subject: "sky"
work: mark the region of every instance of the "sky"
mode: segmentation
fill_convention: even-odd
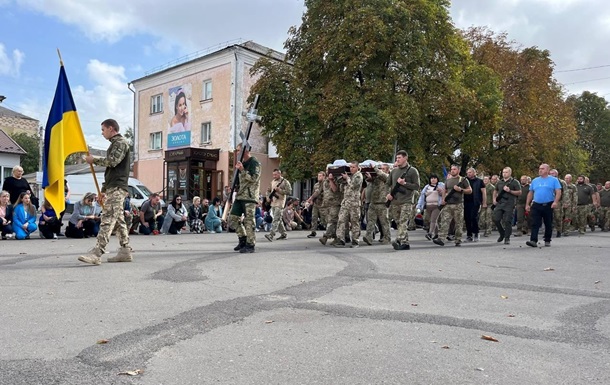
[[[281,52],[291,26],[299,26],[305,9],[303,0],[184,0],[175,3],[153,2],[146,0],[0,0],[0,95],[7,97],[2,106],[39,120],[42,126],[46,125],[59,73],[58,49],[60,50],[87,142],[92,147],[105,149],[108,144],[100,134],[100,122],[107,118],[115,118],[122,127],[133,126],[133,94],[128,88],[128,82],[145,76],[147,72],[192,55],[251,40]],[[608,46],[610,31],[610,3],[606,0],[453,0],[450,11],[455,27],[485,26],[495,32],[506,32],[509,38],[523,47],[533,46],[549,50],[556,69],[555,76],[569,94],[579,94],[586,89],[610,100],[610,50]]]

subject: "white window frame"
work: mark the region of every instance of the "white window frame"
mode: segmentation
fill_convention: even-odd
[[[164,112],[163,111],[163,94],[159,94],[151,96],[151,101],[150,114],[155,114]]]
[[[211,143],[211,131],[212,129],[211,122],[205,122],[201,124],[201,135],[200,140],[201,138],[201,144],[207,144]]]
[[[158,150],[162,149],[162,132],[160,131],[158,132],[154,132],[150,134],[150,138],[149,147],[150,150]]]
[[[210,79],[203,81],[202,90],[202,101],[212,100],[213,90],[212,81],[213,80]],[[209,85],[209,89],[208,91],[208,87]]]

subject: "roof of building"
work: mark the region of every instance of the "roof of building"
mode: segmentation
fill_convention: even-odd
[[[8,135],[2,130],[0,128],[0,153],[11,153],[13,154],[24,155],[28,153],[24,149],[20,147],[18,143],[16,142]]]
[[[7,117],[23,119],[27,120],[38,121],[38,120],[27,116],[17,112],[4,107],[0,106],[0,117]]]
[[[219,52],[231,49],[235,47],[239,47],[246,50],[281,61],[285,60],[285,54],[254,42],[255,41],[247,41],[242,43],[241,39],[239,39],[236,44],[235,41],[222,44],[187,55],[145,72],[145,76],[134,80],[131,82],[133,83],[150,77],[185,64],[200,60]]]

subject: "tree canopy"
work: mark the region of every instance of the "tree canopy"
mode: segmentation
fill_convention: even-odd
[[[10,137],[16,142],[25,150],[27,154],[22,156],[20,165],[24,170],[24,174],[27,174],[35,172],[39,170],[40,152],[40,142],[38,134],[29,134],[22,132],[11,134]]]
[[[505,34],[496,34],[484,28],[472,28],[466,31],[456,30],[449,16],[449,0],[334,0],[305,0],[306,10],[300,26],[289,30],[285,62],[262,59],[255,64],[250,73],[258,79],[250,92],[261,95],[260,113],[263,117],[263,132],[275,143],[282,160],[282,166],[295,180],[310,177],[335,159],[392,161],[394,152],[401,148],[409,151],[410,161],[424,172],[439,172],[443,165],[455,163],[497,173],[505,166],[511,166],[516,172],[531,173],[543,162],[560,165],[582,165],[586,157],[582,146],[577,146],[575,103],[567,101],[562,87],[553,77],[554,64],[548,51],[533,47],[524,48],[508,40]]]

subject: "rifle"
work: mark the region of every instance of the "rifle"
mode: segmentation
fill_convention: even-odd
[[[263,209],[264,207],[265,211],[269,211],[271,207],[271,205],[273,198],[277,197],[277,193],[276,190],[272,190],[270,193],[263,202]],[[285,178],[281,178],[281,179],[277,186],[278,187],[283,183],[284,179]]]
[[[453,187],[447,194],[445,197],[444,202],[444,204],[438,209],[441,209],[445,207],[448,201],[456,191]],[[459,179],[458,182],[457,186],[459,186],[463,179]],[[446,189],[446,186],[445,187]]]
[[[401,186],[398,182],[398,179],[402,179],[406,178],[407,174],[411,167],[410,165],[405,172],[398,178],[390,193],[390,194],[394,199],[396,194],[397,193]],[[392,200],[386,200],[385,206],[389,208],[391,204]]]
[[[240,130],[240,136],[242,139],[242,146],[240,152],[238,156],[238,161],[243,162],[244,153],[246,149],[249,145],[248,141],[254,122],[259,118],[257,114],[257,109],[260,99],[258,94],[256,93],[254,101],[251,107],[246,116],[249,122],[245,135]],[[234,198],[235,191],[238,189],[239,179],[239,170],[236,169],[235,168],[231,186],[231,191],[229,197],[226,202],[223,212],[222,220],[226,221],[228,216],[229,208]]]
[[[500,202],[500,200],[505,192],[504,188],[503,190],[502,188],[498,194],[497,194],[496,198],[496,202]],[[505,185],[506,186],[510,185],[511,182],[512,184],[513,179],[512,177]],[[493,204],[490,206],[492,210],[494,210],[496,206],[496,205]]]

